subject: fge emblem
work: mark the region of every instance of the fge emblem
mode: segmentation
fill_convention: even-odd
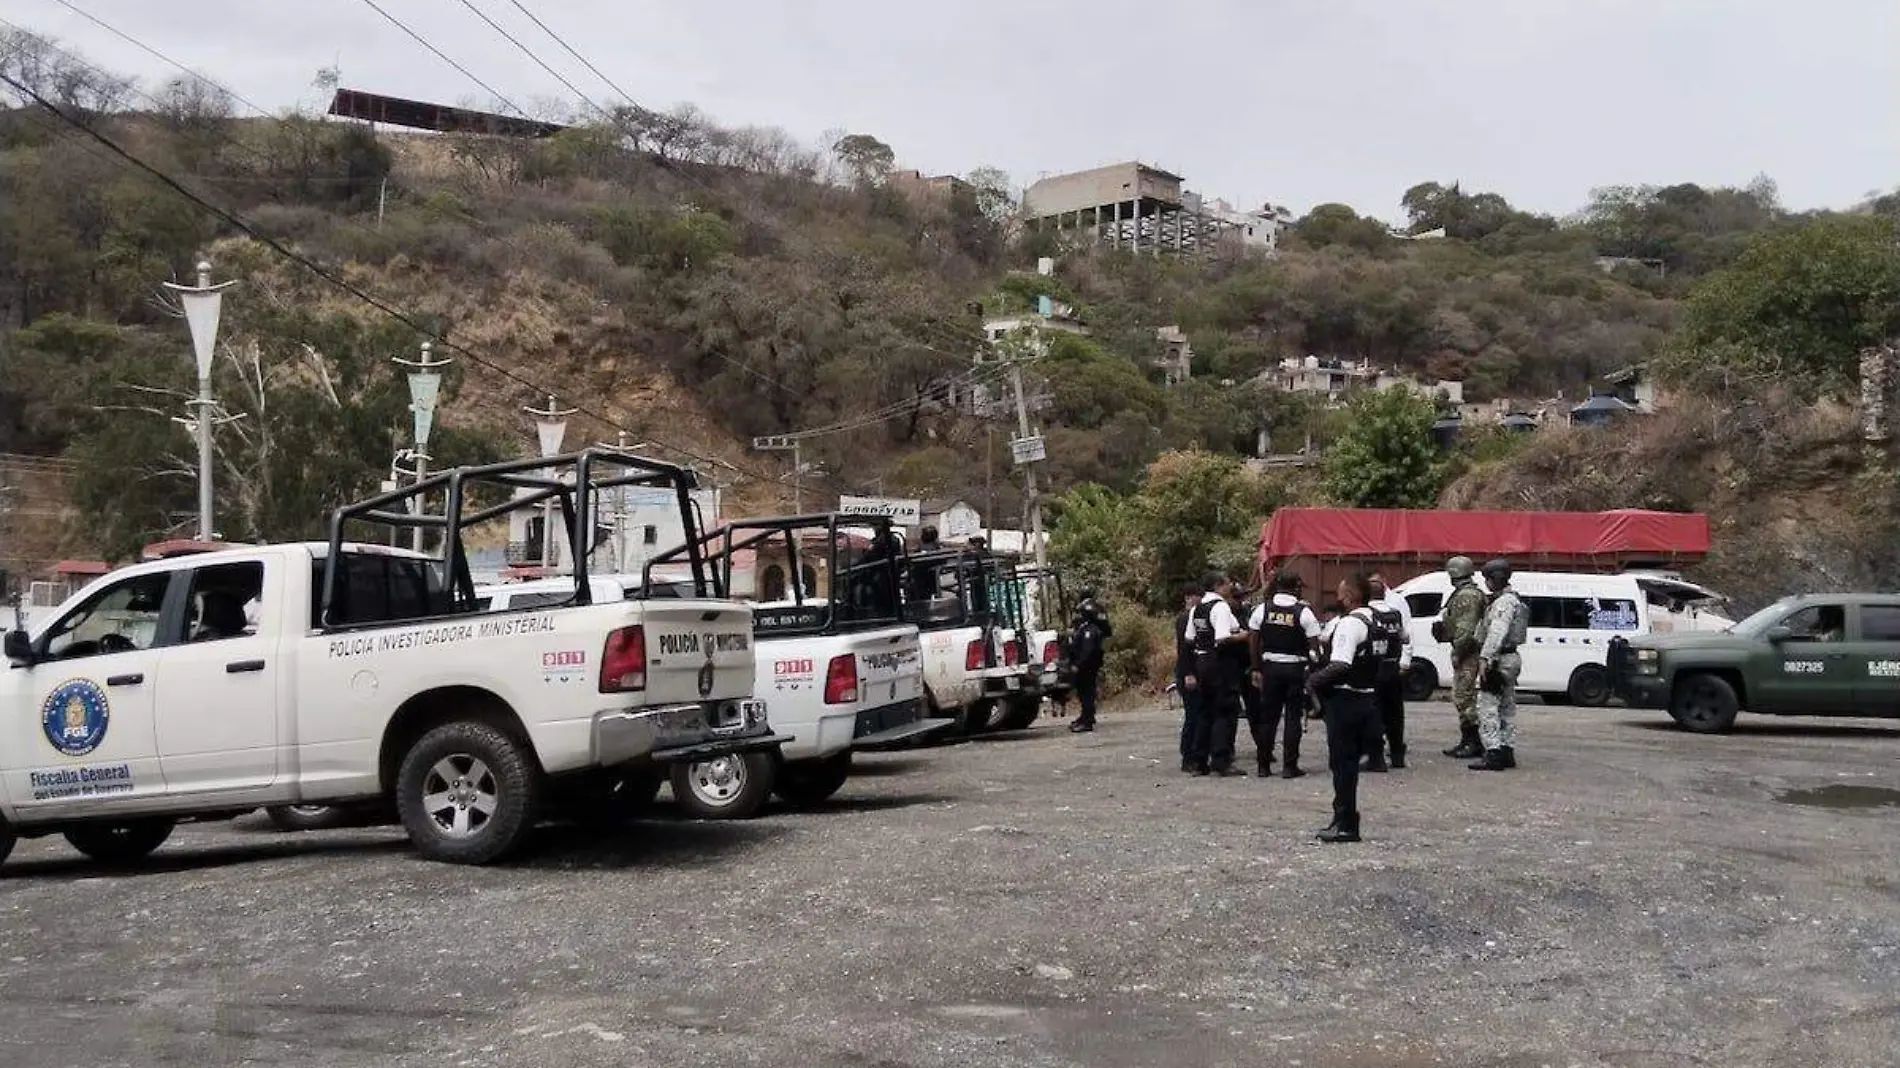
[[[42,706],[42,722],[43,732],[52,746],[67,756],[81,756],[92,752],[101,744],[107,731],[109,719],[109,703],[105,692],[95,683],[86,679],[75,679],[60,684],[51,691]]]

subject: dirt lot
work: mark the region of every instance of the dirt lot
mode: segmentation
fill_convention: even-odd
[[[1156,709],[1105,715],[1102,731],[1080,740],[1049,724],[1025,734],[920,753],[870,757],[831,811],[722,826],[654,819],[607,841],[552,827],[537,854],[513,866],[473,870],[420,862],[389,828],[283,836],[258,820],[182,832],[138,875],[102,875],[56,839],[24,843],[0,875],[0,1063],[13,1068],[178,1064],[1086,1066],[1222,1065],[1373,1066],[1892,1066],[1900,1049],[1900,812],[1899,725],[1755,722],[1722,739],[1682,735],[1645,713],[1527,708],[1516,773],[1478,776],[1435,754],[1453,732],[1447,708],[1413,709],[1414,767],[1366,781],[1366,843],[1330,848],[1310,841],[1327,810],[1327,780],[1189,779],[1176,771],[1172,714]]]

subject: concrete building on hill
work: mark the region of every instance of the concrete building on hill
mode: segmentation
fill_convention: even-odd
[[[1033,231],[1067,231],[1090,235],[1099,244],[1140,253],[1187,255],[1207,254],[1225,245],[1274,251],[1282,221],[1267,208],[1253,213],[1237,211],[1223,200],[1208,201],[1183,187],[1182,176],[1134,161],[1041,178],[1026,189],[1022,203],[1026,227]]]

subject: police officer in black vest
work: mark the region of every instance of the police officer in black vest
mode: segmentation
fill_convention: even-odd
[[[1334,623],[1328,661],[1307,680],[1307,689],[1321,704],[1326,725],[1334,794],[1332,823],[1317,836],[1324,843],[1346,843],[1360,841],[1360,815],[1356,801],[1361,759],[1383,744],[1382,726],[1375,695],[1383,674],[1397,668],[1397,635],[1366,607],[1373,595],[1366,577],[1356,574],[1341,582],[1338,593],[1346,613]]]
[[[1200,692],[1201,704],[1187,765],[1196,774],[1232,775],[1245,774],[1232,767],[1241,700],[1240,693],[1247,671],[1246,633],[1241,627],[1229,600],[1234,588],[1231,578],[1213,572],[1204,577],[1202,601],[1192,610],[1184,636],[1190,641],[1196,665],[1190,684]]]
[[[1259,776],[1270,775],[1276,731],[1284,721],[1283,776],[1290,779],[1305,774],[1298,766],[1305,700],[1305,682],[1308,665],[1319,658],[1321,625],[1310,606],[1302,600],[1303,581],[1297,573],[1284,569],[1274,577],[1272,594],[1251,614],[1248,626],[1258,699],[1248,722],[1256,749]]]

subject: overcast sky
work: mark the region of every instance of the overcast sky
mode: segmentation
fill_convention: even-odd
[[[829,128],[874,134],[892,144],[901,163],[935,174],[999,165],[1023,185],[1041,175],[1136,158],[1185,175],[1189,188],[1251,208],[1266,200],[1300,212],[1328,200],[1396,220],[1401,192],[1419,180],[1461,180],[1467,190],[1498,191],[1520,207],[1564,214],[1582,205],[1594,185],[1689,182],[1738,185],[1766,172],[1790,208],[1847,207],[1871,189],[1900,186],[1900,0],[1103,0],[804,0],[521,0],[645,107],[692,102],[726,125],[777,125],[812,143]],[[71,0],[74,4],[267,108],[316,103],[315,70],[338,63],[345,87],[452,103],[487,93],[356,0]],[[520,104],[572,95],[456,0],[377,0],[471,72]],[[176,72],[51,0],[0,0],[5,19],[54,36],[100,63],[157,84]],[[619,99],[505,0],[472,0],[603,106]]]

